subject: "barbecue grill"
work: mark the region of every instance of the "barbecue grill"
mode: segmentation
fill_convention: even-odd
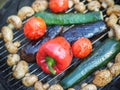
[[[7,50],[5,48],[3,40],[0,40],[0,80],[1,84],[5,87],[5,90],[33,90],[33,87],[26,87],[22,85],[21,79],[19,80],[14,79],[12,75],[12,67],[9,67],[6,62],[7,57],[6,57],[8,54]],[[44,83],[48,82],[51,85],[57,83],[66,75],[70,72],[79,64],[80,64],[80,60],[76,59],[75,59],[69,67],[63,72],[57,75],[50,75],[43,72],[36,63],[30,64],[29,65],[29,70],[31,74],[33,73],[37,75],[42,82]],[[17,11],[22,7],[26,5],[31,5],[34,0],[8,0],[6,4],[4,5],[2,9],[0,9],[0,30],[2,26],[6,24],[6,20],[8,16],[15,14],[17,14]],[[21,43],[21,47],[19,47],[19,50],[29,43],[30,41],[26,38],[25,38],[23,34],[23,30],[14,30],[14,41],[19,40]],[[120,90],[119,81],[120,83],[120,76],[119,76],[115,78],[114,78],[112,82],[106,86],[101,88],[98,89],[100,90]],[[103,33],[100,37],[95,40],[94,41],[94,48],[100,43],[107,37],[107,32],[105,33]],[[87,83],[91,82],[93,78],[93,74],[91,75],[83,81],[77,85],[75,87],[76,90],[79,90],[80,86],[83,82],[87,82]],[[105,16],[105,10],[102,10],[105,18],[106,14]],[[115,2],[120,4],[120,1],[118,0],[114,0],[117,1]],[[86,1],[87,0],[82,0],[83,2],[87,4]],[[66,12],[72,11],[72,9],[71,9]],[[106,67],[101,67],[104,68]],[[68,26],[67,28],[69,28]]]

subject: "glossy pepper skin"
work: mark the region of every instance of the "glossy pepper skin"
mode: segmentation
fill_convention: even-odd
[[[50,8],[52,12],[57,13],[66,11],[68,8],[68,0],[50,0],[49,5]]]
[[[68,41],[63,37],[59,36],[60,37],[57,37],[44,43],[39,49],[36,56],[37,64],[41,67],[44,72],[51,74],[51,73],[54,74],[58,74],[62,72],[64,70],[71,64],[72,58],[73,56],[71,51],[71,47]]]

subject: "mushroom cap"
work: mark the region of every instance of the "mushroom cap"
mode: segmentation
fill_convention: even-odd
[[[120,16],[120,5],[116,5],[109,7],[107,10],[107,15],[111,15],[113,13],[118,16]]]
[[[38,12],[46,10],[48,6],[48,1],[46,0],[37,0],[33,2],[32,7],[35,12]]]
[[[106,70],[102,70],[98,72],[95,76],[93,80],[93,84],[95,84],[97,86],[101,87],[107,85],[110,81],[111,83],[112,77],[112,73],[111,75],[110,71],[105,69]]]
[[[101,6],[99,2],[97,1],[90,1],[92,2],[88,3],[88,9],[92,11],[95,10],[99,9]]]
[[[32,16],[34,14],[34,10],[29,6],[25,6],[23,7],[18,11],[18,15],[21,19],[22,20],[27,18],[28,17]]]
[[[97,87],[93,84],[87,84],[87,85],[80,89],[83,90],[97,90]]]
[[[111,6],[110,7],[114,5],[114,0],[99,0],[100,2],[108,4],[107,5],[107,6]]]
[[[8,17],[7,22],[13,25],[15,25],[13,26],[17,29],[20,29],[22,27],[22,23],[21,19],[17,16],[16,15],[12,15]]]

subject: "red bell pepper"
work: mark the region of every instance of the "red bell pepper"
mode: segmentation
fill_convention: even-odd
[[[59,36],[60,37],[57,37],[44,43],[39,49],[36,56],[37,64],[41,67],[43,71],[50,74],[50,73],[55,74],[57,74],[61,72],[67,68],[71,63],[73,55],[72,52],[71,47],[68,41],[63,37]]]

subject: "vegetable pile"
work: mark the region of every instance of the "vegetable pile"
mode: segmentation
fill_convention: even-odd
[[[120,20],[118,20],[120,13],[120,5],[115,4],[113,0],[88,0],[86,1],[87,5],[86,5],[78,0],[49,0],[49,2],[46,0],[35,0],[31,6],[25,6],[20,9],[16,15],[12,15],[8,17],[7,21],[8,25],[2,27],[1,31],[0,36],[4,40],[6,48],[9,54],[7,57],[7,65],[13,67],[12,72],[13,70],[13,77],[16,79],[22,79],[23,85],[29,87],[34,85],[34,90],[64,90],[62,89],[74,90],[73,86],[79,83],[101,67],[106,65],[108,63],[107,68],[96,72],[91,84],[86,83],[81,86],[81,90],[86,90],[90,89],[93,90],[97,90],[97,87],[102,87],[106,85],[111,82],[113,77],[120,75],[120,59],[119,61],[120,53],[119,55],[120,49]],[[29,63],[36,62],[38,65],[45,73],[54,75],[62,73],[74,62],[72,58],[76,58],[80,60],[83,59],[83,60],[71,73],[66,76],[58,83],[50,86],[48,83],[43,84],[39,79],[37,75],[29,73]],[[24,34],[31,42],[24,47],[20,50],[20,56],[18,52],[19,45],[20,47],[20,42],[17,41],[13,42],[14,35],[13,33],[13,29],[21,29],[25,19],[29,19],[25,23],[23,27]],[[93,38],[102,34],[108,32],[108,38],[101,43],[98,47],[93,50],[93,46],[92,39]],[[107,9],[106,13],[107,15],[105,19],[102,14],[101,9]],[[110,63],[109,61],[115,58],[115,63]],[[68,25],[73,25],[71,28],[65,29]],[[110,28],[110,31],[106,30],[106,26]],[[69,9],[75,11],[76,12],[69,12]],[[88,8],[89,12],[86,11],[86,8]]]

